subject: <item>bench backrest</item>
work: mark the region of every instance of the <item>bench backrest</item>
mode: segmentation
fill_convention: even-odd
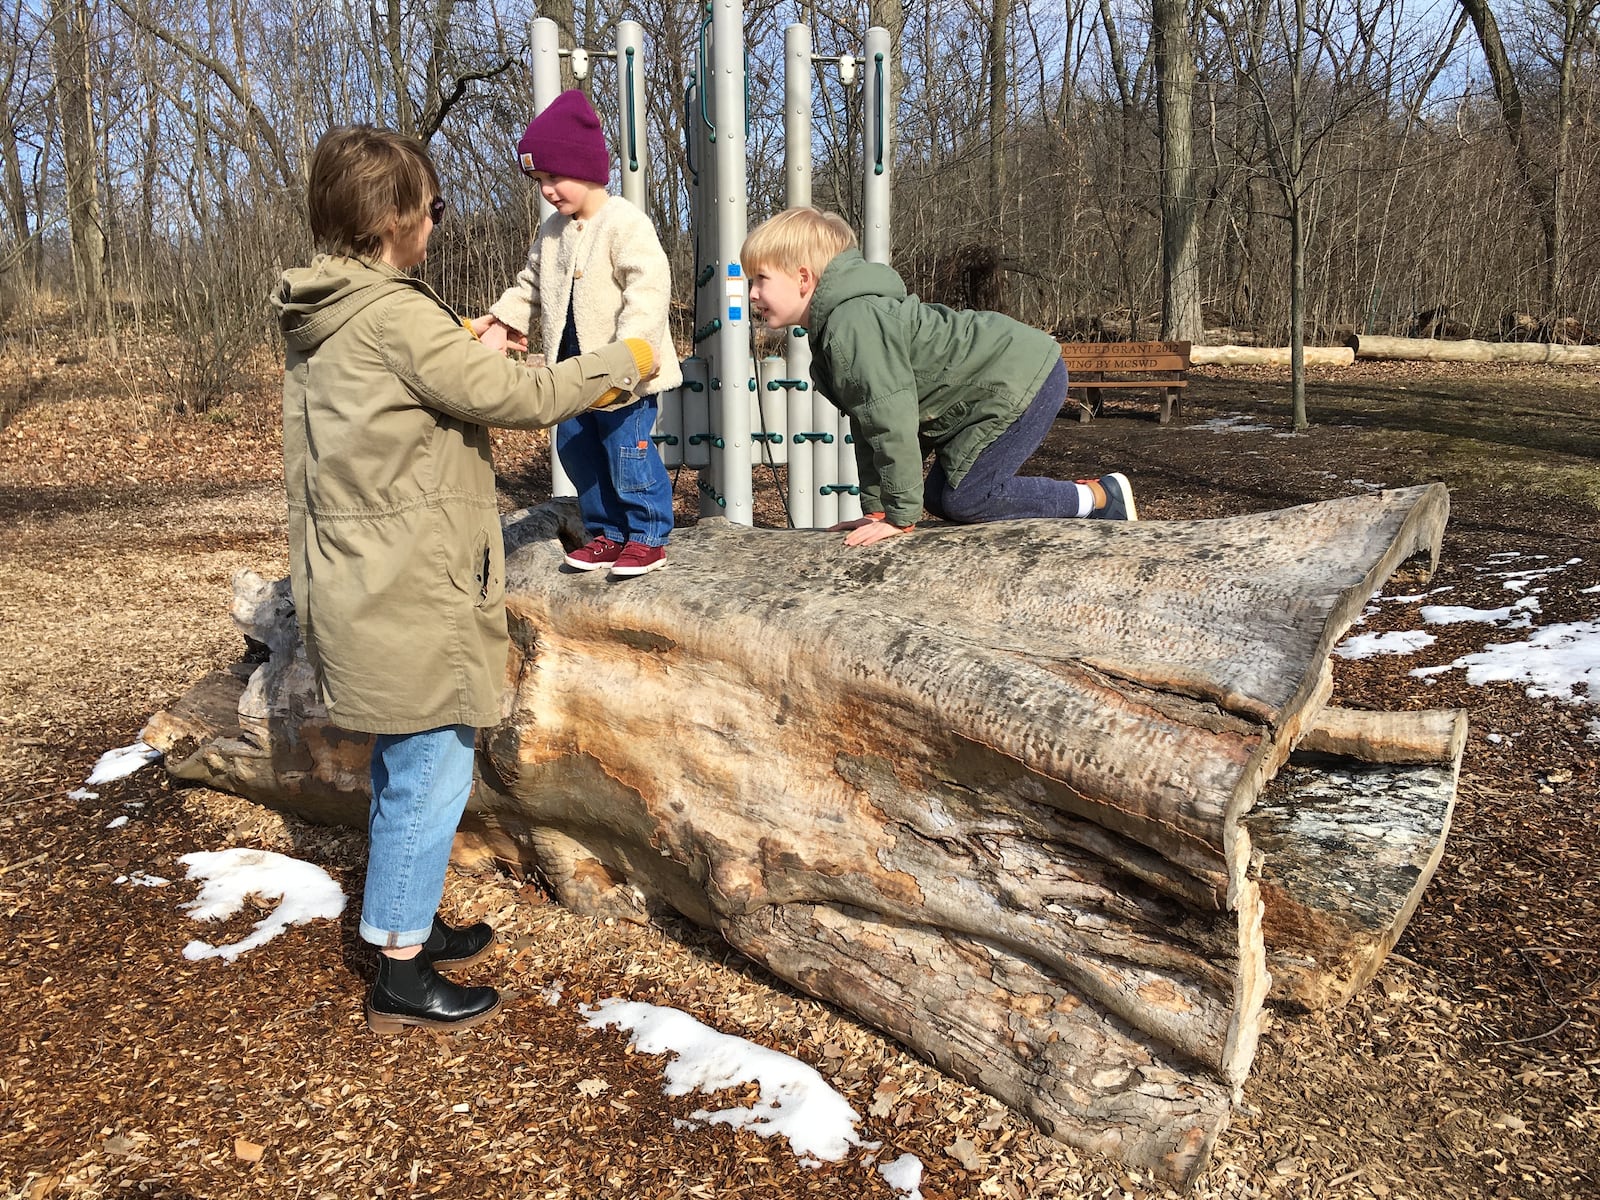
[[[1187,341],[1155,342],[1060,342],[1062,357],[1070,373],[1091,371],[1110,372],[1184,372],[1190,367],[1191,343]]]

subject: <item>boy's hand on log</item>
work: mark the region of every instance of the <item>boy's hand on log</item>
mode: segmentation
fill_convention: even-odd
[[[829,532],[848,531],[845,540],[846,546],[867,546],[909,531],[876,517],[862,517],[852,521],[842,522],[829,528]]]

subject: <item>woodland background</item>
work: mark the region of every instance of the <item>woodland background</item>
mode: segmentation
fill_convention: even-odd
[[[894,263],[924,298],[999,308],[1067,337],[1167,336],[1283,344],[1298,332],[1314,343],[1347,331],[1579,339],[1600,325],[1600,249],[1591,217],[1597,164],[1597,0],[925,0],[753,0],[748,4],[750,213],[754,221],[782,205],[782,27],[798,19],[813,28],[816,54],[859,53],[865,28],[883,24],[894,36]],[[29,337],[44,297],[70,298],[73,324],[115,356],[153,331],[176,335],[183,352],[164,360],[166,390],[178,411],[203,409],[240,388],[251,358],[275,337],[264,298],[278,272],[311,253],[302,213],[308,152],[330,124],[367,120],[419,134],[438,158],[451,206],[424,271],[463,310],[487,304],[521,264],[537,215],[537,196],[514,169],[514,144],[533,108],[524,62],[530,19],[545,14],[564,26],[563,44],[608,49],[616,19],[644,24],[652,213],[674,259],[686,335],[693,264],[683,98],[705,8],[688,0],[538,0],[3,0],[0,81],[0,336]],[[815,201],[856,216],[861,88],[823,69],[816,92]],[[597,60],[588,85],[609,120],[619,103],[614,65]]]
[[[847,1019],[680,929],[597,926],[544,902],[531,881],[451,873],[452,911],[496,921],[506,946],[483,977],[523,997],[466,1052],[423,1037],[374,1043],[357,1000],[372,966],[350,924],[303,929],[233,967],[179,962],[178,893],[116,883],[137,869],[179,878],[181,854],[237,842],[322,862],[358,891],[360,838],[283,822],[255,806],[144,771],[92,801],[70,799],[102,751],[131,741],[148,715],[241,651],[226,612],[232,570],[285,571],[277,339],[265,298],[281,268],[307,259],[303,165],[329,124],[368,119],[419,133],[439,160],[451,207],[424,270],[463,311],[487,304],[522,263],[538,208],[512,157],[532,104],[522,60],[532,8],[499,0],[0,0],[0,845],[0,1023],[9,1038],[0,1088],[0,1195],[169,1197],[427,1194],[474,1196],[887,1196],[865,1160],[811,1172],[754,1136],[689,1137],[660,1104],[659,1063],[590,1036],[572,1009],[538,1002],[554,987],[575,1003],[615,995],[679,1006],[718,1027],[813,1061],[865,1116],[862,1135],[922,1158],[928,1199],[1081,1195],[1176,1200],[1159,1182],[1074,1152]],[[1597,0],[1153,0],[930,0],[874,3],[748,3],[752,220],[781,203],[781,27],[805,19],[821,55],[855,52],[873,23],[896,36],[894,261],[925,298],[990,305],[1071,337],[1170,334],[1214,341],[1328,341],[1347,331],[1584,339],[1600,322],[1595,231]],[[1274,1022],[1235,1120],[1191,1200],[1559,1200],[1600,1194],[1600,978],[1593,710],[1448,673],[1425,683],[1391,661],[1338,662],[1338,689],[1369,707],[1469,707],[1472,731],[1445,859],[1382,977],[1342,1010]],[[1552,625],[1592,620],[1600,559],[1600,372],[1587,368],[1363,362],[1311,381],[1318,426],[1286,437],[1282,371],[1195,369],[1180,420],[1161,427],[1140,411],[1057,425],[1038,463],[1060,477],[1128,470],[1150,520],[1209,519],[1437,480],[1450,486],[1453,516],[1435,585],[1465,606],[1502,606],[1507,558],[1552,569],[1540,611]],[[583,45],[605,49],[615,18],[646,26],[651,202],[686,303],[692,276],[682,91],[702,12],[686,0],[549,9]],[[818,80],[814,196],[855,217],[860,96],[825,69]],[[503,508],[549,495],[544,434],[496,434]],[[1416,663],[1443,665],[1484,643],[1461,623]],[[1385,606],[1373,633],[1416,628],[1418,599]],[[614,68],[598,63],[594,98],[614,117]],[[778,521],[777,486],[757,476],[759,511]],[[696,491],[683,479],[679,523],[696,520]],[[573,1089],[600,1072],[613,1088],[598,1099]]]

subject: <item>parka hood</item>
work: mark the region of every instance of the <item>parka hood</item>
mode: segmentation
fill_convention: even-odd
[[[285,270],[271,298],[283,334],[292,350],[308,351],[314,349],[370,304],[399,290],[416,287],[417,282],[388,264],[332,255],[318,255],[308,267]]]
[[[812,298],[810,310],[810,327],[816,329],[824,325],[834,309],[846,301],[866,294],[894,300],[904,299],[907,293],[901,277],[888,265],[865,261],[858,250],[849,249],[838,253],[824,268]]]

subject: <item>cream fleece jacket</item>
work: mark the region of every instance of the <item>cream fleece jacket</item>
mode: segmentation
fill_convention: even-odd
[[[490,311],[501,322],[530,337],[530,349],[543,351],[552,358],[559,347],[570,297],[581,351],[587,352],[617,340],[636,336],[650,342],[660,365],[658,372],[638,389],[641,394],[653,394],[680,386],[683,377],[667,324],[672,282],[667,258],[648,216],[623,197],[609,196],[596,215],[585,221],[555,213],[543,223],[530,249],[526,265]]]

